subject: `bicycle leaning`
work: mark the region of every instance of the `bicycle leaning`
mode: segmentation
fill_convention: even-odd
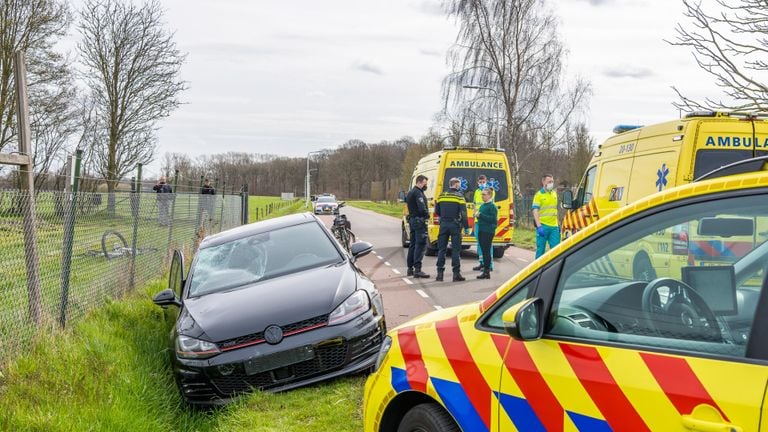
[[[351,229],[351,225],[345,214],[339,214],[334,218],[331,231],[334,236],[344,248],[348,251],[350,250],[350,245],[355,242],[355,236]]]

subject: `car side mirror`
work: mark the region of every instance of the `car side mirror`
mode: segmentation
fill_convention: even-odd
[[[562,194],[561,201],[562,207],[565,209],[571,209],[573,206],[573,194],[571,190],[565,190]]]
[[[406,195],[404,191],[399,191],[398,194],[398,198],[399,202],[406,202]]]
[[[351,255],[355,258],[358,258],[368,254],[373,250],[373,246],[370,242],[360,241],[352,244],[351,243],[350,250]]]
[[[541,298],[531,298],[517,304],[506,310],[502,315],[502,321],[507,333],[516,340],[525,341],[535,340],[540,338],[543,332],[543,324],[542,319],[544,303]]]
[[[177,293],[180,298],[183,294],[183,289],[185,281],[184,276],[184,257],[183,253],[175,249],[170,267],[168,282],[168,287],[172,292]]]
[[[172,289],[166,289],[156,294],[153,298],[153,302],[157,305],[165,308],[172,305],[179,307],[181,307],[181,302],[176,296]]]

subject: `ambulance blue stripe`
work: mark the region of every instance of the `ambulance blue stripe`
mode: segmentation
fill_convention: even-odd
[[[500,393],[494,392],[508,416],[519,431],[534,432],[546,432],[546,429],[526,399]]]
[[[488,431],[488,429],[474,407],[460,383],[458,383],[431,377],[431,381],[436,391],[448,410],[457,422],[462,430],[467,431]]]
[[[392,367],[391,370],[391,384],[394,390],[398,393],[411,390],[412,389],[407,379],[406,371],[403,369]]]
[[[567,411],[566,411],[568,415],[580,432],[612,432],[612,429],[605,420],[598,419]]]

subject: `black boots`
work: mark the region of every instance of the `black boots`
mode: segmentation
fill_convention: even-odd
[[[410,268],[407,268],[407,276],[412,276],[414,275],[414,271],[412,267],[408,267]]]
[[[435,280],[435,281],[442,282],[444,279],[444,271],[442,270],[438,270],[437,273]]]
[[[484,270],[481,274],[477,276],[477,279],[490,279],[490,274],[489,272]]]
[[[478,265],[472,268],[473,271],[480,271],[484,269],[482,268],[484,268],[482,264],[481,264],[479,265]]]
[[[430,278],[430,275],[425,273],[419,269],[420,270],[415,270],[413,273],[413,277],[416,278],[423,278],[427,279]]]
[[[453,282],[459,282],[467,280],[459,273],[454,273],[453,276]]]

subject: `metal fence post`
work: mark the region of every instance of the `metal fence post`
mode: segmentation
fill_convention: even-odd
[[[249,197],[248,188],[248,183],[244,183],[242,188],[241,195],[241,204],[242,208],[241,213],[242,218],[241,222],[243,226],[249,223],[248,218],[249,220],[248,195]]]
[[[139,211],[142,183],[142,170],[143,164],[139,163],[137,166],[137,171],[135,192],[131,194],[131,206],[133,222],[132,245],[131,262],[129,280],[129,286],[132,291],[135,287],[136,259],[137,242],[139,219]]]
[[[224,219],[225,197],[226,181],[223,182],[222,193],[222,202],[220,214],[219,225],[219,232],[223,230],[224,228]]]
[[[71,192],[65,196],[65,217],[63,243],[61,266],[61,283],[62,289],[61,293],[59,323],[63,329],[66,324],[66,312],[68,304],[68,298],[70,279],[75,220],[80,179],[80,170],[81,166],[82,150],[76,150],[74,165],[74,174],[67,172],[68,179],[67,190],[69,193],[71,185]]]
[[[172,193],[171,205],[171,209],[168,232],[167,241],[166,253],[166,257],[169,258],[171,252],[170,251],[174,221],[178,183],[179,171],[177,168],[174,173],[174,177]],[[163,272],[163,267],[160,270],[160,275],[162,278]]]

